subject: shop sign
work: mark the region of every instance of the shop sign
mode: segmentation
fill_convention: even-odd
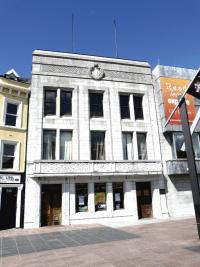
[[[20,175],[5,174],[0,174],[0,183],[20,183]]]
[[[161,77],[160,82],[161,80],[161,85],[163,97],[165,115],[166,121],[178,103],[178,97],[182,95],[183,94],[190,83],[190,81],[189,80],[181,79],[166,77]],[[195,105],[193,96],[187,94],[185,98],[186,100],[187,109],[188,113],[188,119],[190,124],[192,123],[194,119],[196,114],[195,109]],[[178,108],[169,123],[170,124],[176,124],[181,125],[181,122],[179,109]]]

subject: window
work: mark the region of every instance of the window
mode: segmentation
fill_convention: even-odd
[[[72,132],[70,131],[61,131],[60,134],[60,159],[63,160],[72,160]]]
[[[146,137],[146,133],[137,133],[137,139],[138,155],[138,159],[141,160],[147,160],[147,150]]]
[[[56,143],[56,130],[44,130],[43,135],[43,159],[53,160],[55,159]]]
[[[121,115],[121,119],[130,119],[130,115],[129,104],[129,95],[120,95],[120,107]]]
[[[113,185],[113,200],[114,210],[123,209],[124,207],[124,195],[123,182],[114,182]]]
[[[105,160],[105,147],[104,143],[105,139],[105,133],[103,132],[93,132],[92,130],[91,135],[91,159],[94,160]]]
[[[132,160],[133,158],[133,152],[132,137],[132,133],[122,133],[123,145],[123,159],[126,160]]]
[[[2,169],[12,169],[14,168],[15,154],[16,148],[16,144],[13,144],[3,143],[3,147],[2,164]]]
[[[103,93],[89,93],[90,109],[90,118],[93,117],[103,117]]]
[[[47,115],[56,115],[56,103],[57,91],[55,90],[45,90],[44,108],[44,113],[45,117]]]
[[[7,102],[6,109],[5,124],[6,125],[12,126],[16,126],[17,122],[17,118],[18,106],[17,104]]]
[[[106,210],[106,183],[95,183],[95,211],[99,211]]]
[[[61,116],[66,115],[71,115],[72,111],[72,92],[70,91],[61,90],[60,97],[60,114]]]
[[[183,158],[187,158],[185,148],[184,137],[183,133],[173,133],[173,158],[178,159]],[[197,133],[193,133],[192,138],[194,153],[196,158],[200,158],[200,150],[199,135]]]
[[[76,184],[76,212],[87,212],[88,210],[88,184],[86,183],[82,183],[80,184]]]
[[[135,120],[142,120],[144,119],[143,114],[143,104],[142,106],[143,100],[143,96],[135,95],[133,96],[134,108],[135,116]]]

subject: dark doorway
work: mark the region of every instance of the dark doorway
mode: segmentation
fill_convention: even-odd
[[[137,182],[136,185],[137,199],[138,215],[139,219],[144,218],[151,218],[152,216],[152,204],[151,187],[151,183],[149,182]]]
[[[62,185],[60,184],[50,184],[48,185],[42,185],[41,205],[41,226],[45,226],[60,225],[61,223],[61,203],[62,189]]]
[[[11,188],[2,188],[1,200],[0,217],[0,230],[8,229],[13,228],[15,227],[16,215],[16,211],[17,193],[17,188],[15,187]]]

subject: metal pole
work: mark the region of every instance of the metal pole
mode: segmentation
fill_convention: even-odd
[[[117,59],[118,55],[118,51],[117,38],[117,26],[115,18],[113,22],[114,26],[114,32],[115,46],[115,56]]]
[[[71,48],[72,52],[74,52],[74,14],[72,14],[71,21],[71,43],[72,47]]]
[[[191,180],[191,185],[193,200],[195,213],[197,226],[198,234],[200,240],[200,191],[196,166],[194,154],[192,141],[188,119],[187,109],[186,106],[185,100],[184,96],[181,100],[179,105],[181,118],[182,126],[185,142],[186,151],[188,164],[190,180]]]

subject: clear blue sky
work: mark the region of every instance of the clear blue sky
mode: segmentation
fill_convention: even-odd
[[[163,65],[168,65],[192,68],[198,68],[200,65],[200,32],[199,28],[200,22],[200,0],[80,0],[0,0],[0,74],[5,73],[8,69],[14,68],[20,76],[31,76],[31,70],[32,50],[39,49],[71,52],[71,20],[72,12],[74,15],[74,52],[94,55],[115,57],[114,42],[113,19],[115,18],[117,22],[118,48],[119,57],[136,60],[144,60],[149,62],[153,69],[158,62]]]

